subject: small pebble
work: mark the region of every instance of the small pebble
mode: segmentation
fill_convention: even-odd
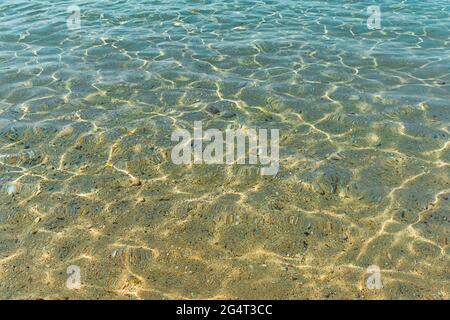
[[[212,114],[216,114],[220,113],[220,110],[216,107],[213,105],[209,105],[206,107],[206,111]]]
[[[235,117],[237,115],[233,112],[229,111],[225,111],[222,115],[223,118],[227,119]]]
[[[133,178],[131,182],[131,186],[141,186],[142,184],[142,183],[139,178]]]
[[[334,160],[340,160],[344,159],[344,156],[339,153],[338,153],[331,155],[329,159]]]
[[[8,195],[12,195],[12,194],[16,193],[17,189],[17,188],[16,184],[9,184],[4,187],[4,188],[8,194]]]

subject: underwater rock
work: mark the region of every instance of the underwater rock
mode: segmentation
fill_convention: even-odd
[[[30,150],[25,150],[27,151],[17,152],[19,153],[6,154],[0,155],[0,161],[10,165],[33,165],[37,163],[38,163],[41,158],[39,154],[34,151]]]
[[[343,168],[331,165],[323,165],[315,171],[308,173],[304,176],[305,181],[311,184],[314,191],[322,195],[338,194],[342,191],[346,191],[350,182],[352,178],[351,172]]]
[[[216,106],[212,105],[208,105],[206,108],[206,111],[212,114],[216,114],[220,113],[220,111]]]
[[[141,180],[139,178],[135,177],[131,180],[130,186],[134,187],[135,186],[141,186],[142,184]]]
[[[3,137],[12,142],[16,142],[21,140],[23,139],[25,135],[27,130],[31,128],[30,126],[20,125],[15,124],[15,125],[11,124],[10,125],[4,126],[0,132],[0,136]]]
[[[359,200],[363,200],[370,203],[378,204],[387,196],[387,191],[383,188],[375,184],[370,184],[361,180],[353,181],[349,184],[348,189],[349,194],[353,197]]]
[[[228,119],[235,117],[237,115],[233,112],[229,111],[225,111],[222,115],[223,118]]]
[[[17,187],[16,183],[8,183],[1,187],[8,195],[12,195],[16,193],[17,191]]]
[[[152,262],[154,258],[154,254],[152,250],[148,248],[140,247],[128,246],[123,248],[119,248],[118,251],[122,255],[120,255],[122,262],[137,271],[141,271],[149,267]]]
[[[220,100],[208,105],[206,109],[206,111],[212,114],[221,114],[223,118],[227,119],[236,116],[236,112],[233,111],[236,109],[236,103],[231,101],[225,100]]]

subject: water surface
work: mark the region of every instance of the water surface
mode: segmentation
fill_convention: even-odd
[[[0,5],[0,298],[211,299],[215,298],[354,299],[382,298],[449,299],[450,135],[450,71],[449,2],[444,0],[414,1],[379,1],[382,30],[369,30],[366,23],[371,1],[224,1],[214,0],[192,1],[117,1],[9,0]],[[260,175],[258,165],[174,165],[170,159],[172,131],[178,128],[191,128],[197,119],[210,128],[242,127],[280,130],[280,170],[275,177]],[[379,266],[383,289],[371,290],[366,286],[368,266]],[[67,268],[73,264],[81,268],[81,289],[66,288]],[[81,29],[69,30],[67,8],[75,3],[81,10]]]

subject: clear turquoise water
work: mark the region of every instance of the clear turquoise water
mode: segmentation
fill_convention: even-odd
[[[67,30],[69,1],[35,1],[13,0],[0,3],[0,298],[388,298],[449,299],[449,201],[450,65],[449,2],[442,0],[419,1],[381,1],[381,31],[366,28],[368,1],[75,1],[81,10],[81,29]],[[202,120],[207,127],[223,129],[229,125],[280,130],[280,171],[276,177],[261,177],[254,166],[176,166],[170,161],[171,133],[177,127],[191,128],[194,120]],[[365,286],[367,266],[379,265],[384,289],[371,291]],[[80,265],[82,289],[66,289],[67,266]]]

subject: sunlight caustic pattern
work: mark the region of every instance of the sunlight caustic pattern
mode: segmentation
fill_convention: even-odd
[[[449,2],[444,0],[420,1],[299,1],[289,0],[107,1],[19,0],[1,2],[0,6],[0,298],[110,298],[114,299],[229,298],[378,298],[449,299],[450,141],[450,71]],[[279,130],[279,170],[275,176],[260,175],[260,165],[193,164],[177,165],[171,161],[171,133],[180,128],[192,132],[194,121],[202,121],[204,129],[258,128]]]

